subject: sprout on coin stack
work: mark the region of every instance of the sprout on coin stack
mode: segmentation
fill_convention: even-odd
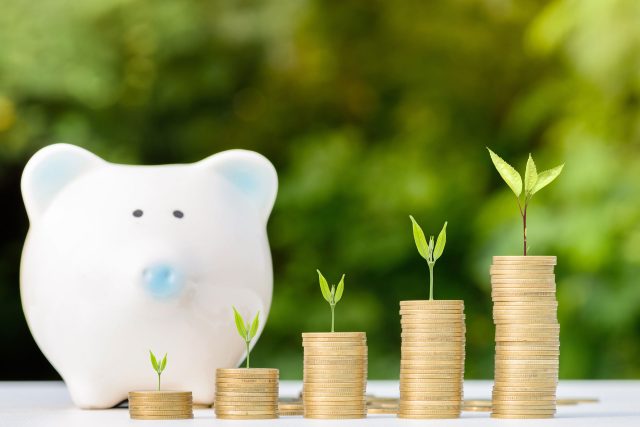
[[[302,341],[304,351],[303,392],[303,412],[305,418],[330,419],[346,419],[363,418],[367,415],[366,400],[367,366],[367,348],[365,332],[335,332],[334,310],[337,303],[341,300],[344,290],[344,274],[337,285],[330,286],[320,271],[317,270],[322,295],[331,306],[331,332],[302,333]]]
[[[456,418],[460,416],[462,404],[462,391],[464,375],[465,345],[464,301],[460,300],[433,300],[433,272],[436,261],[442,256],[446,243],[446,221],[436,240],[432,236],[427,240],[422,229],[416,220],[410,215],[415,243],[419,253],[427,262],[429,269],[429,300],[400,301],[400,310],[402,331],[400,381],[400,396],[398,416],[402,418]]]
[[[259,312],[255,315],[251,323],[246,322],[238,310],[232,306],[236,329],[246,345],[246,368],[216,369],[216,376],[215,413],[218,418],[243,420],[252,419],[271,419],[278,418],[279,369],[267,368],[250,368],[250,357],[251,343],[259,328]]]
[[[563,169],[563,165],[538,173],[533,158],[529,155],[525,171],[524,182],[518,172],[498,155],[488,149],[493,163],[500,175],[515,194],[523,225],[523,256],[494,256],[490,271],[491,278],[494,322],[496,326],[495,381],[493,391],[492,416],[496,418],[551,418],[555,415],[559,360],[559,325],[557,319],[557,306],[554,267],[556,263],[556,256],[528,256],[527,235],[527,209],[533,195],[556,179]]]
[[[192,392],[172,391],[161,390],[161,375],[167,365],[167,354],[160,360],[157,359],[153,352],[149,349],[149,355],[152,366],[158,377],[157,384],[157,390],[147,391],[137,391],[129,392],[128,398],[130,418],[134,419],[155,420],[187,419],[193,418]]]

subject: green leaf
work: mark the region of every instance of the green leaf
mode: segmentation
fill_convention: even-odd
[[[337,287],[336,293],[334,298],[334,302],[337,303],[341,300],[344,290],[344,281],[345,275],[343,274],[339,283]]]
[[[166,366],[167,362],[167,354],[165,354],[162,360],[159,365],[159,373],[163,372]]]
[[[532,191],[531,194],[532,195],[536,193],[541,189],[548,185],[558,177],[563,170],[564,164],[563,164],[556,167],[539,173],[538,176],[537,182]]]
[[[510,165],[499,156],[487,147],[494,165],[499,173],[503,179],[512,190],[518,198],[522,191],[522,179],[519,173]]]
[[[252,339],[254,338],[257,332],[259,325],[259,310],[254,318],[249,331],[249,338]]]
[[[434,253],[434,261],[435,261],[440,258],[442,254],[446,244],[446,229],[448,222],[445,221],[444,225],[441,231],[438,236],[435,246]]]
[[[530,197],[533,193],[534,188],[538,179],[538,176],[536,166],[530,153],[526,166],[524,182],[525,192],[526,197]]]
[[[238,312],[234,306],[232,306],[234,313],[234,318],[237,330],[240,335],[243,339],[246,339],[247,334],[247,330],[245,326],[245,323],[242,317],[239,312]]]
[[[319,277],[319,282],[322,294],[325,300],[330,303],[331,301],[331,294],[328,283],[322,274],[319,270],[317,270]]]
[[[409,215],[412,222],[413,234],[416,246],[421,256],[426,260],[427,260],[429,256],[429,252],[427,242],[423,230],[413,217],[414,216]]]
[[[151,363],[153,367],[153,369],[157,372],[159,367],[158,364],[157,360],[155,356],[151,350],[149,350]]]

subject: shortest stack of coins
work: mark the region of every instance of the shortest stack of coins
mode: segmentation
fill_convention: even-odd
[[[350,419],[366,417],[367,411],[366,395],[367,373],[367,353],[366,334],[362,332],[334,332],[330,333],[302,333],[304,352],[303,397],[304,417],[309,418],[332,419]]]
[[[557,318],[557,306],[554,267],[556,263],[556,256],[495,256],[490,270],[492,287],[493,315],[496,327],[495,382],[493,390],[492,417],[499,418],[550,418],[554,416],[556,408],[556,389],[558,380],[559,358],[559,324]]]
[[[402,331],[401,338],[400,396],[398,416],[402,418],[456,418],[460,416],[463,398],[463,390],[465,355],[465,325],[464,304],[463,300],[417,300],[400,302],[400,310]]]
[[[216,374],[215,411],[217,418],[226,419],[269,419],[278,418],[279,369],[257,368],[237,368],[235,369],[217,369]]]
[[[192,392],[168,391],[136,391],[134,392],[129,392],[128,400],[130,417],[133,419],[150,420],[162,420],[185,419],[193,418]]]

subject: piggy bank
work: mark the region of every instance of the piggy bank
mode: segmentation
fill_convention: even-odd
[[[41,149],[27,162],[20,185],[30,224],[21,261],[21,299],[28,325],[40,349],[66,382],[74,404],[82,408],[110,408],[127,398],[128,391],[155,389],[157,377],[149,362],[149,350],[162,356],[167,352],[167,366],[162,376],[163,389],[192,391],[194,403],[211,404],[214,399],[215,368],[237,366],[245,356],[245,346],[234,325],[232,305],[247,319],[260,312],[261,332],[271,304],[273,280],[270,250],[265,227],[277,193],[277,175],[271,163],[259,153],[241,150],[224,151],[192,164],[149,166],[112,164],[73,144],[55,144]]]

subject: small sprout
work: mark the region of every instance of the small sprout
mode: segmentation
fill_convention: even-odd
[[[521,201],[521,197],[523,185],[523,181],[520,174],[510,165],[499,156],[487,147],[491,158],[495,167],[503,179],[512,190],[516,197],[521,217],[523,221],[524,255],[527,256],[527,210],[529,202],[533,195],[556,179],[563,170],[564,164],[558,166],[538,173],[536,166],[530,153],[526,166],[525,172],[523,201]]]
[[[167,360],[167,354],[165,354],[163,358],[159,363],[154,354],[151,350],[149,350],[151,363],[154,370],[157,374],[158,378],[158,385],[157,390],[160,391],[161,387],[161,375],[165,368],[166,368]]]
[[[250,344],[252,340],[256,335],[259,327],[259,310],[256,314],[251,324],[245,322],[243,318],[233,305],[234,318],[237,330],[239,334],[245,342],[246,346],[246,368],[250,368]]]
[[[437,239],[434,245],[434,236],[430,236],[428,243],[422,229],[412,216],[410,215],[415,243],[419,253],[427,262],[429,268],[430,278],[429,299],[433,301],[433,270],[435,263],[441,256],[444,250],[446,242],[446,232],[447,222],[445,222],[443,227],[439,234]]]
[[[334,323],[334,314],[335,306],[341,299],[343,294],[344,288],[344,279],[345,275],[343,274],[337,286],[333,285],[332,284],[330,288],[327,281],[319,270],[317,271],[319,278],[319,282],[322,294],[325,300],[330,304],[331,312],[331,332],[335,332]]]

